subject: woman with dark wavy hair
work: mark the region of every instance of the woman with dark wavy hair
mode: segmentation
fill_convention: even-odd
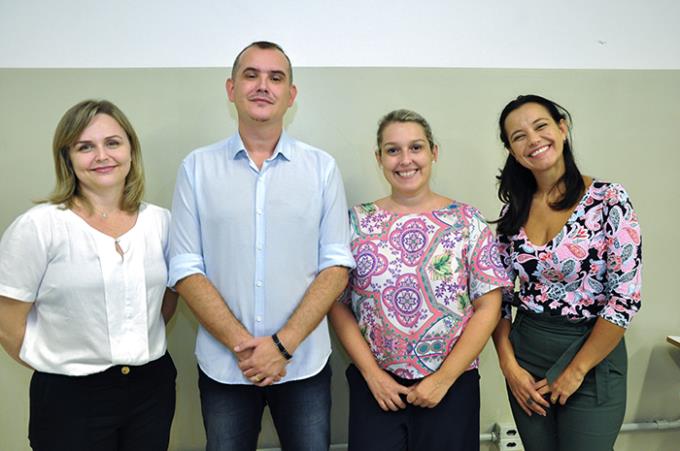
[[[575,163],[570,140],[571,115],[557,103],[536,95],[523,95],[508,103],[499,117],[500,136],[509,155],[499,177],[499,198],[505,203],[497,227],[503,262],[512,280],[518,279],[519,292],[504,290],[503,316],[493,335],[500,365],[507,383],[512,412],[526,450],[611,451],[625,414],[627,359],[623,334],[640,307],[641,261],[641,239],[638,219],[625,190],[621,185],[583,176]],[[512,325],[511,305],[518,309]]]
[[[175,407],[175,367],[167,351],[165,324],[176,310],[177,294],[166,289],[167,276],[166,253],[170,215],[168,210],[143,202],[144,178],[139,140],[131,124],[119,108],[107,100],[86,100],[71,107],[60,120],[52,140],[57,184],[48,200],[22,214],[5,231],[0,242],[0,343],[17,362],[34,370],[30,387],[29,439],[31,447],[38,451],[145,450],[166,451]]]

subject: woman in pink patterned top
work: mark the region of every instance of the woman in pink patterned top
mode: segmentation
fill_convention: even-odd
[[[419,114],[406,110],[398,110],[385,115],[378,128],[376,158],[391,188],[390,196],[351,208],[352,249],[357,265],[352,275],[347,296],[332,308],[330,317],[339,338],[354,363],[347,370],[350,393],[349,450],[479,450],[479,381],[477,357],[500,318],[501,287],[509,287],[510,283],[499,259],[497,244],[487,224],[475,208],[432,192],[429,183],[432,165],[439,155],[429,125]]]
[[[561,106],[542,97],[527,94],[507,104],[500,117],[501,138],[509,154],[499,177],[499,196],[505,205],[497,225],[502,258],[511,279],[519,279],[519,291],[504,290],[503,316],[494,334],[500,365],[507,382],[512,411],[526,450],[611,451],[625,414],[627,360],[623,336],[625,329],[640,308],[641,240],[638,218],[622,185],[597,180],[581,175],[575,164],[569,139],[570,115]],[[517,306],[517,316],[511,326],[511,305]]]

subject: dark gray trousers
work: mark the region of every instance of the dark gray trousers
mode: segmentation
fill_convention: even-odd
[[[526,415],[508,389],[513,416],[526,451],[611,451],[623,421],[626,404],[626,388],[627,356],[623,338],[615,349],[596,367],[587,374],[582,385],[568,400],[564,406],[557,404],[549,407],[546,418],[536,414]],[[588,337],[595,321],[576,323],[567,322],[565,318],[523,313],[519,313],[512,327],[510,338],[519,364],[538,379],[547,377],[550,382],[561,373]]]

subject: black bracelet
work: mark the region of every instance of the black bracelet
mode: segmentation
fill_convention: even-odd
[[[286,360],[291,360],[292,356],[280,341],[276,333],[273,333],[271,337],[280,352]]]

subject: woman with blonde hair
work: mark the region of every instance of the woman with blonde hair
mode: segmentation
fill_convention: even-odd
[[[354,206],[350,212],[352,240],[351,247],[357,265],[351,276],[348,295],[330,310],[330,319],[340,340],[353,362],[346,371],[350,391],[349,450],[384,450],[479,451],[479,386],[478,357],[500,317],[501,288],[510,284],[500,262],[495,238],[477,208],[433,192],[430,187],[432,167],[440,154],[429,125],[420,114],[407,110],[396,110],[383,117],[379,123],[375,158],[391,188],[389,195],[375,201]]]
[[[167,450],[175,402],[175,367],[167,351],[165,325],[176,309],[177,295],[166,289],[167,272],[166,255],[169,212],[165,209],[143,202],[144,180],[139,140],[126,116],[112,102],[89,100],[73,105],[61,119],[54,134],[53,149],[57,185],[48,200],[32,208],[17,218],[4,233],[0,242],[0,343],[12,358],[31,369],[29,439],[34,450]]]

